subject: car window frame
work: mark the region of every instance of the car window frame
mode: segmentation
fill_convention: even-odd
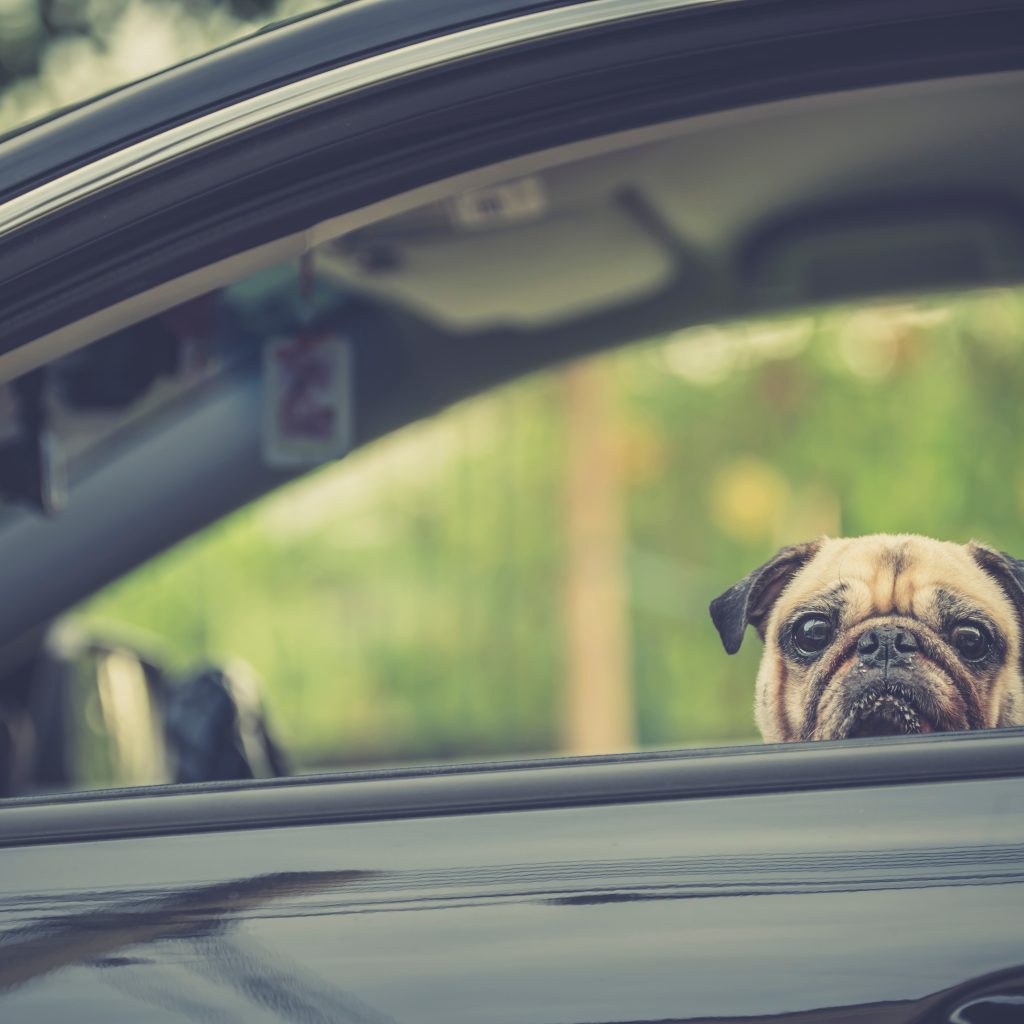
[[[827,791],[1024,777],[1024,727],[971,732],[796,743],[492,762],[482,764],[370,770],[222,783],[181,784],[0,800],[0,848],[17,846],[359,822],[591,806]]]

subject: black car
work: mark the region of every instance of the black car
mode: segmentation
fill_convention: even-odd
[[[56,635],[52,624],[81,600],[183,538],[311,468],[504,381],[575,357],[695,325],[870,299],[1020,285],[1024,265],[1024,4],[991,0],[586,0],[360,0],[284,25],[13,134],[0,144],[0,374],[8,385],[0,445],[0,680],[4,801],[0,809],[0,1015],[8,1021],[699,1022],[980,1022],[1024,1019],[1024,736],[1019,729],[293,776],[243,678],[218,666],[174,691],[159,664],[128,649],[134,715],[105,740],[122,770],[86,792],[91,762],[74,744],[77,668],[118,653],[94,638]]]

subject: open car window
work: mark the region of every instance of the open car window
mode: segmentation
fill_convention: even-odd
[[[751,634],[737,658],[727,657],[707,612],[708,601],[781,546],[817,537],[912,530],[943,538],[977,538],[1020,550],[1021,481],[1004,477],[1020,430],[1024,294],[1006,289],[861,304],[686,330],[533,375],[391,435],[238,513],[117,582],[67,616],[52,634],[79,652],[86,638],[95,645],[79,684],[78,722],[62,734],[100,763],[87,778],[108,785],[123,771],[142,772],[136,781],[170,781],[164,748],[128,755],[107,734],[160,736],[160,728],[141,727],[154,710],[128,697],[135,658],[158,665],[172,687],[192,685],[214,664],[259,688],[274,735],[295,768],[306,770],[757,742],[752,706],[761,644]],[[267,458],[281,458],[281,444],[333,444],[331,386],[345,394],[344,332],[332,327],[346,303],[314,278],[314,260],[169,313],[146,327],[150,347],[178,351],[132,408],[137,417],[183,415],[234,366],[256,358],[269,404],[287,397],[266,353],[296,359],[297,373],[322,374],[303,394],[308,419],[293,425],[263,422]],[[55,425],[75,424],[69,436],[103,438],[114,396],[83,411],[100,345],[54,371],[62,393]],[[281,307],[311,310],[308,326],[264,340],[247,325],[273,323],[275,286]],[[134,421],[119,412],[117,420],[128,444]],[[113,373],[95,377],[113,389]]]
[[[644,130],[497,168],[314,228],[303,251],[176,303],[154,299],[151,314],[87,344],[49,337],[53,358],[8,383],[0,397],[0,544],[20,599],[9,606],[3,683],[9,791],[234,778],[311,770],[758,742],[754,687],[761,655],[753,613],[729,636],[707,605],[784,547],[826,536],[917,533],[1024,554],[1017,459],[1024,311],[1019,230],[989,189],[919,196],[910,155],[927,149],[954,184],[981,173],[1006,187],[1008,167],[952,146],[926,90],[893,98],[881,90],[848,102],[845,129],[873,142],[890,172],[890,192],[879,198],[852,187],[831,206],[805,202],[809,182],[828,180],[841,153],[823,148],[810,167],[796,144],[849,101],[774,107],[758,116]],[[1012,111],[1013,80],[996,76],[959,98],[981,132],[1001,130]],[[749,146],[786,137],[766,158],[778,165],[738,198],[718,183],[736,158],[737,134]],[[743,204],[785,212],[749,232]],[[949,728],[955,717],[931,709],[920,731]]]

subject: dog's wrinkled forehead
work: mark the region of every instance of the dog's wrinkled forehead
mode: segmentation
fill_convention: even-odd
[[[981,568],[965,546],[916,536],[879,535],[857,538],[824,540],[814,557],[804,565],[784,591],[773,612],[774,621],[784,621],[797,610],[823,602],[839,607],[847,624],[876,616],[901,615],[927,621],[933,617],[941,595],[951,595],[992,615],[1006,628],[1013,628],[1015,609],[996,580]]]

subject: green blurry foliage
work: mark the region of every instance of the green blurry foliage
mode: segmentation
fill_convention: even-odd
[[[6,131],[195,57],[258,31],[272,23],[286,20],[333,5],[331,0],[0,0],[0,131]]]
[[[134,627],[161,636],[181,669],[202,658],[241,655],[263,675],[272,714],[300,763],[342,765],[377,759],[427,760],[544,752],[558,749],[563,668],[565,405],[560,371],[550,371],[453,408],[429,423],[414,425],[219,524],[99,595],[79,614],[96,629]],[[727,658],[706,614],[708,601],[781,546],[823,533],[918,532],[960,542],[975,537],[1024,556],[1024,468],[1021,464],[1024,298],[1017,292],[993,292],[905,305],[833,310],[793,319],[698,329],[598,357],[616,383],[619,474],[629,527],[620,560],[629,588],[628,618],[639,745],[649,747],[753,740],[752,693],[760,646],[752,631],[738,657]]]

